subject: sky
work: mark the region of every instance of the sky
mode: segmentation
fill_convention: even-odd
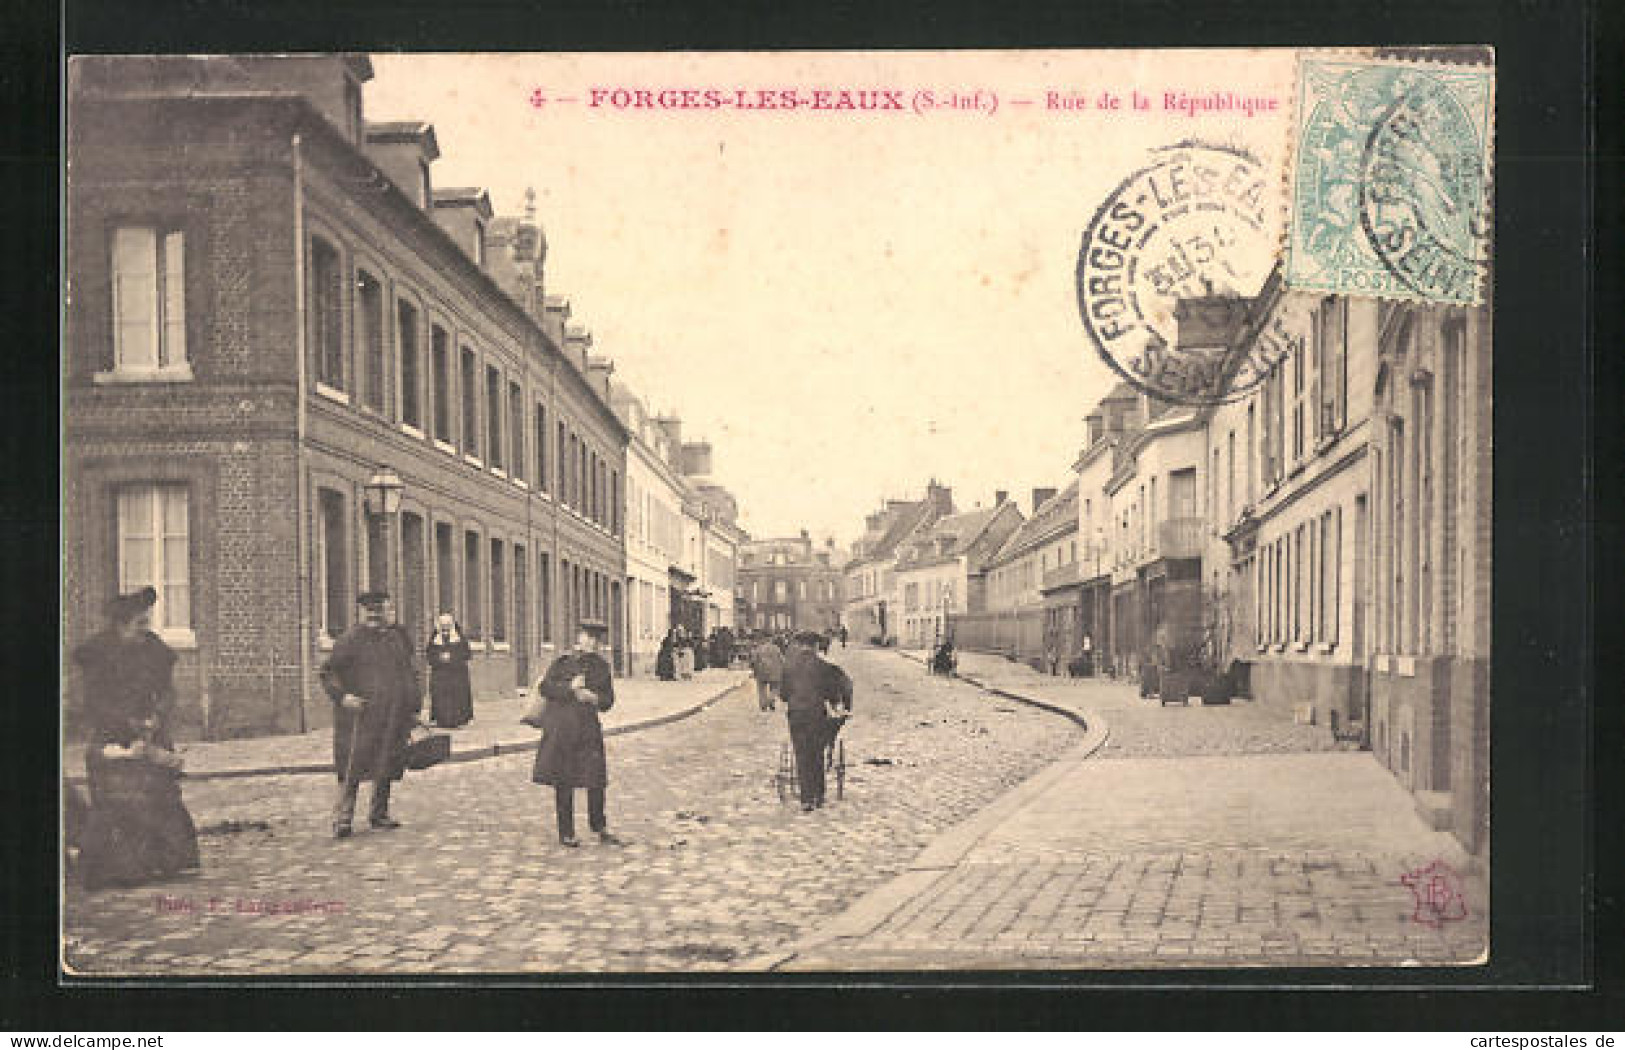
[[[1114,383],[1080,323],[1074,279],[1081,236],[1103,201],[1158,148],[1188,139],[1246,148],[1276,171],[1290,139],[1291,52],[1034,52],[702,53],[375,56],[364,102],[368,121],[419,119],[433,123],[442,155],[432,169],[436,186],[485,186],[498,214],[519,214],[529,187],[549,245],[545,290],[571,299],[573,319],[592,330],[595,348],[654,410],[682,415],[686,439],[712,442],[715,478],[739,499],[742,526],[757,537],[810,533],[848,544],[883,498],[918,498],[932,477],[952,487],[959,508],[990,505],[998,488],[1017,496],[1025,513],[1033,487],[1064,487],[1084,435],[1083,417]],[[637,89],[713,89],[729,97],[761,89],[897,91],[905,112],[616,107]],[[1167,91],[1278,98],[1275,114],[1188,114],[1164,109]],[[923,93],[974,96],[981,109],[914,109]],[[1117,111],[1096,105],[1105,90],[1122,99]],[[1130,94],[1137,89],[1152,108],[1135,112]]]

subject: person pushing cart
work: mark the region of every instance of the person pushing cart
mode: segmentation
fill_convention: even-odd
[[[852,707],[852,688],[850,679],[841,668],[820,657],[817,652],[819,636],[811,631],[795,635],[783,671],[781,692],[785,701],[802,812],[810,812],[824,805],[826,794],[826,772],[840,728],[850,715]]]

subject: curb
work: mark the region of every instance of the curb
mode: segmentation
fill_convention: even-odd
[[[270,776],[309,775],[332,775],[335,769],[331,762],[322,762],[208,771],[183,774],[183,781],[200,782]],[[694,716],[719,702],[728,695],[750,684],[748,678],[725,688],[693,705],[647,719],[604,729],[603,734],[606,738],[663,726]],[[491,743],[452,752],[440,765],[451,765],[534,751],[539,747],[539,735],[533,739]],[[64,776],[65,783],[77,786],[85,784],[87,779],[84,775]]]
[[[1089,759],[1109,740],[1110,726],[1096,715],[1087,720],[1082,714],[1044,701],[988,686],[976,679],[955,673],[955,677],[988,693],[1056,713],[1086,728],[1085,737],[1075,748],[1043,770],[1014,787],[928,844],[899,875],[877,887],[815,932],[795,942],[787,949],[754,957],[743,964],[745,969],[778,970],[800,955],[827,947],[837,941],[866,937],[910,901],[923,894],[951,872],[985,834],[1073,771],[1077,765]],[[903,658],[924,664],[913,657],[898,653]]]

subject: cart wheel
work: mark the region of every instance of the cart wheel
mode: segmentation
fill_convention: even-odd
[[[837,740],[835,744],[834,769],[835,779],[835,796],[838,801],[844,798],[844,787],[846,768],[846,762],[844,752],[844,741]]]

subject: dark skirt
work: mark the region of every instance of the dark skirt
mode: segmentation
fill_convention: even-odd
[[[79,869],[86,889],[115,885],[133,885],[198,868],[200,863],[195,826],[182,800],[178,773],[139,759],[108,759],[93,757],[87,760],[91,801],[90,811],[80,841]]]
[[[466,664],[459,663],[444,667],[434,667],[431,672],[431,718],[435,725],[442,728],[456,728],[466,724],[473,719],[473,710],[469,672]]]

